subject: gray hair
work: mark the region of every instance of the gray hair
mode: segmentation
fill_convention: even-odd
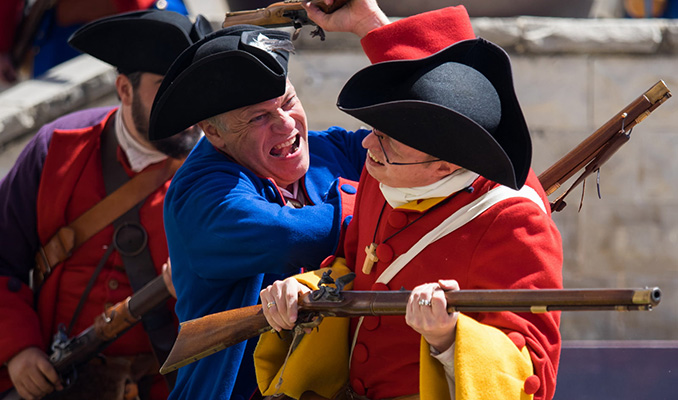
[[[223,114],[218,114],[211,117],[205,119],[205,121],[214,126],[221,131],[226,132],[228,131],[228,127],[225,122],[223,116],[224,118],[225,113],[221,113]]]

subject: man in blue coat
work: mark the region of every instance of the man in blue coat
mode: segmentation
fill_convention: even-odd
[[[274,280],[299,272],[300,268],[315,269],[327,255],[333,254],[340,242],[342,229],[350,219],[356,184],[343,179],[358,181],[367,154],[360,144],[369,131],[363,130],[352,132],[336,127],[320,132],[308,131],[306,116],[293,86],[287,79],[287,61],[293,47],[288,33],[254,26],[239,25],[215,32],[189,48],[177,59],[166,75],[156,97],[151,114],[150,135],[152,140],[167,137],[197,122],[205,134],[173,179],[165,199],[164,220],[178,301],[175,309],[182,322],[218,312],[257,304],[260,290]],[[204,358],[180,369],[171,398],[248,399],[256,389],[252,356],[255,339]],[[372,0],[360,3],[363,10],[374,13],[379,24],[389,23],[386,17]]]

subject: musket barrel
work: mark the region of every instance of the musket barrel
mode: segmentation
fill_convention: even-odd
[[[448,311],[477,312],[511,311],[516,312],[575,311],[608,310],[647,310],[658,304],[661,298],[661,292],[659,288],[649,289],[554,289],[476,290],[446,291]],[[331,300],[312,300],[310,296],[300,300],[300,311],[317,312],[330,316],[346,317],[370,315],[404,315],[411,291],[401,291],[345,291],[341,293],[341,299]]]

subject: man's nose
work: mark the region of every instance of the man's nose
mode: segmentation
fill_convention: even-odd
[[[273,122],[272,124],[274,128],[282,132],[288,132],[295,127],[296,124],[294,119],[288,111],[283,110],[279,108],[273,114]]]
[[[362,147],[366,149],[373,148],[376,146],[378,147],[378,140],[376,136],[372,130],[363,140],[362,143]]]

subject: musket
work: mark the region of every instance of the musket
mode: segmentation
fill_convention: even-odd
[[[65,331],[61,330],[55,334],[50,361],[64,382],[66,388],[73,384],[77,375],[76,370],[101,353],[109,345],[135,325],[151,310],[167,301],[171,296],[161,274],[149,282],[139,290],[124,300],[108,308],[103,313],[96,317],[94,323],[75,337],[69,338],[65,337]],[[20,399],[17,390],[13,389],[1,399],[8,400]]]
[[[445,292],[448,312],[498,312],[505,311],[539,313],[554,311],[584,311],[607,310],[625,311],[636,310],[650,310],[660,302],[662,292],[657,287],[642,289],[550,289],[462,290]],[[261,304],[217,313],[182,323],[175,343],[167,359],[159,371],[165,374],[217,352],[271,330],[263,314]],[[404,315],[411,291],[343,291],[343,286],[355,276],[350,273],[336,280],[336,288],[324,285],[317,290],[301,295],[299,302],[297,325],[309,328],[317,326],[324,317],[344,317]],[[320,283],[332,283],[326,271]]]
[[[629,141],[632,129],[658,107],[671,97],[671,93],[664,81],[662,79],[624,108],[567,154],[538,176],[539,180],[547,195],[550,195],[569,179],[582,169],[583,171],[567,190],[551,203],[551,211],[561,211],[566,205],[564,199],[576,186],[585,181],[588,176],[595,172],[599,173],[600,167],[623,145]]]
[[[296,29],[293,36],[295,40],[302,26],[307,25],[316,25],[308,17],[306,11],[301,5],[302,0],[284,0],[284,1],[273,3],[266,7],[252,10],[236,11],[226,13],[222,28],[240,24],[248,24],[262,26],[270,28],[292,26]],[[331,13],[340,8],[350,0],[336,0],[331,6],[327,6],[322,0],[311,0],[311,2],[319,7],[326,13]],[[318,26],[317,29],[310,34],[313,36],[320,36],[321,40],[325,39],[324,32]]]

